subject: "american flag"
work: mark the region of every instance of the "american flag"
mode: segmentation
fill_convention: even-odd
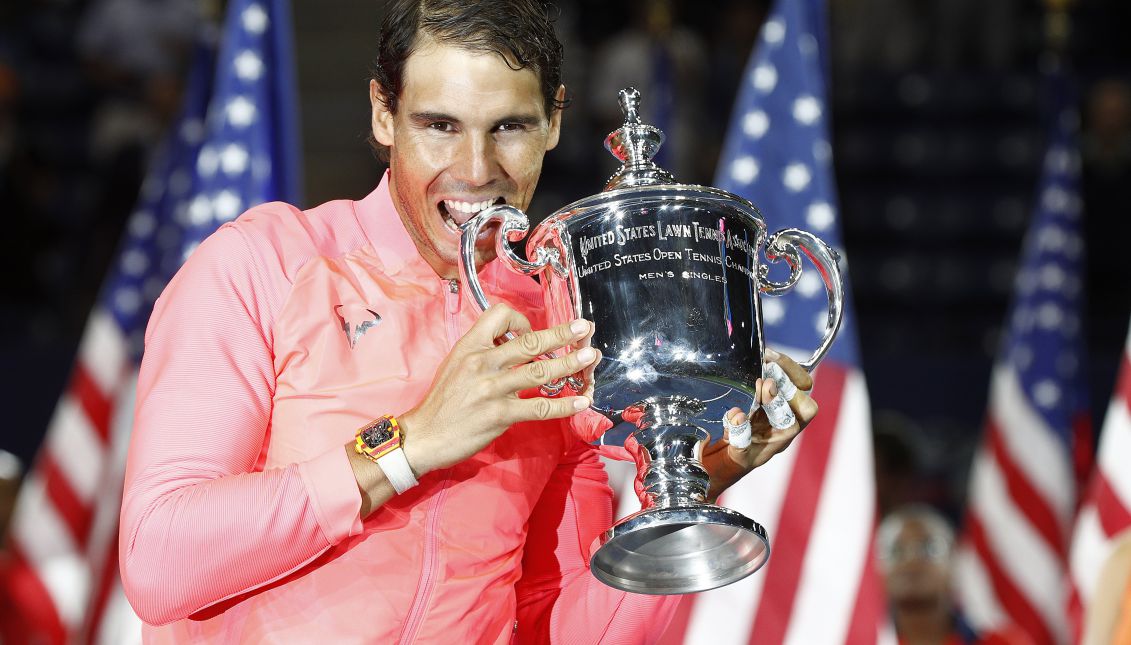
[[[19,587],[24,624],[15,627],[14,642],[79,643],[140,643],[140,622],[124,598],[118,574],[117,535],[125,455],[132,424],[133,400],[145,326],[153,303],[173,274],[204,237],[248,207],[271,199],[298,200],[298,158],[289,6],[284,0],[231,0],[218,55],[203,45],[195,55],[182,112],[150,167],[116,259],[85,329],[71,377],[54,413],[35,464],[21,488],[8,540],[14,557],[5,585]]]
[[[734,585],[684,598],[665,639],[667,643],[872,643],[892,640],[872,559],[875,506],[868,397],[859,365],[851,306],[846,306],[845,321],[836,343],[816,373],[814,397],[822,407],[817,418],[788,449],[729,489],[720,502],[765,525],[771,540],[771,557],[762,570]],[[764,25],[742,81],[715,185],[751,200],[762,212],[771,231],[794,226],[814,233],[836,249],[841,246],[832,169],[824,63],[825,37],[824,6],[820,0],[779,0]],[[815,267],[807,265],[797,286],[784,297],[762,297],[765,333],[771,343],[798,359],[807,358],[823,337],[828,307],[823,283]]]
[[[1131,329],[1122,355],[1119,377],[1108,408],[1101,434],[1096,466],[1087,490],[1087,496],[1076,518],[1070,557],[1072,592],[1069,603],[1069,615],[1074,619],[1075,641],[1081,636],[1083,615],[1098,598],[1097,587],[1101,574],[1119,541],[1126,542],[1131,535],[1131,472],[1126,460],[1131,453]]]
[[[1078,120],[1063,76],[1057,75],[1048,81],[1052,104],[1050,131],[1035,210],[1025,241],[1006,333],[993,369],[984,437],[972,463],[958,559],[958,589],[964,613],[973,627],[980,630],[1021,629],[1037,643],[1068,643],[1069,633],[1065,613],[1068,539],[1078,500],[1079,485],[1091,450],[1081,358],[1085,357],[1081,330],[1082,272],[1081,202],[1078,193],[1080,159],[1074,140]]]

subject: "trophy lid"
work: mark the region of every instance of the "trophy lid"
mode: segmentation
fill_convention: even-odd
[[[672,174],[653,163],[653,159],[666,137],[660,129],[641,121],[638,111],[641,95],[637,89],[630,87],[618,91],[619,103],[625,118],[624,123],[621,127],[607,136],[605,140],[605,148],[622,163],[622,167],[610,178],[603,190],[608,191],[620,188],[675,183]]]

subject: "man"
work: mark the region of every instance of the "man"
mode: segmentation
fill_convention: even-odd
[[[611,492],[591,440],[599,415],[588,411],[589,392],[549,398],[532,394],[541,383],[592,369],[601,356],[587,345],[593,324],[580,320],[546,329],[537,285],[495,263],[489,234],[479,241],[478,269],[485,291],[498,305],[481,316],[462,294],[457,263],[460,224],[493,203],[528,206],[545,155],[558,141],[564,95],[560,77],[561,50],[541,1],[414,0],[393,2],[381,30],[376,77],[370,84],[373,138],[388,154],[389,170],[375,191],[359,202],[337,201],[303,212],[283,204],[260,205],[223,227],[198,248],[158,301],[147,332],[121,522],[120,561],[127,595],[145,622],[148,642],[597,642],[647,642],[660,636],[674,608],[674,598],[627,594],[602,585],[586,569],[591,542],[611,521]],[[807,395],[790,402],[800,423],[772,434],[763,414],[753,420],[765,440],[741,451],[720,441],[705,458],[712,473],[712,496],[783,448],[817,412]],[[812,386],[803,370],[783,356],[780,363],[803,390]],[[551,361],[534,358],[565,346],[575,350]],[[767,403],[775,391],[769,380],[760,393]],[[519,337],[496,344],[508,330]]]

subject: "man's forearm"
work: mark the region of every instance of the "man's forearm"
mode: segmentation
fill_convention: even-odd
[[[337,447],[309,461],[260,472],[223,475],[205,474],[202,469],[178,472],[171,467],[155,468],[128,477],[121,522],[120,565],[126,594],[142,619],[154,625],[176,621],[229,597],[251,590],[297,569],[361,528],[358,513],[360,499],[346,459]]]

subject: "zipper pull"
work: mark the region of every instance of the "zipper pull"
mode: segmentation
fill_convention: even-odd
[[[448,280],[449,292],[453,294],[459,294],[460,288],[458,280],[453,278]]]

